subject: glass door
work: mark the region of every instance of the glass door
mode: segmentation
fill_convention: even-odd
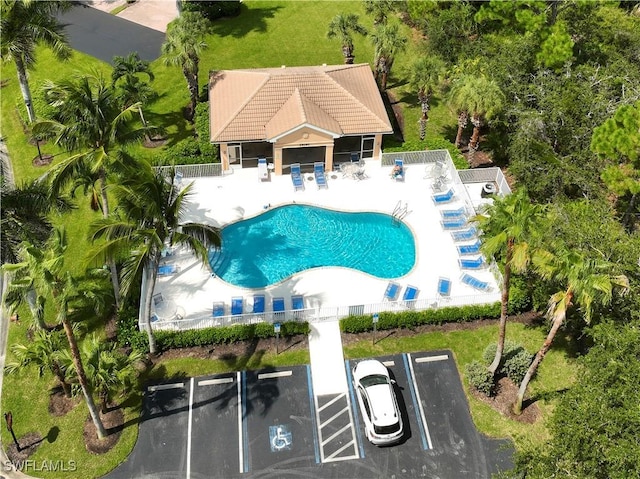
[[[362,151],[361,156],[363,159],[368,158],[372,158],[373,156],[374,147],[375,141],[375,137],[362,137],[361,150]]]

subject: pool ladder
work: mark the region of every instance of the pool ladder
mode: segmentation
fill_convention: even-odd
[[[402,202],[403,201],[399,200],[394,209],[392,213],[392,217],[394,222],[402,220],[408,213],[408,203],[405,203],[403,207]]]

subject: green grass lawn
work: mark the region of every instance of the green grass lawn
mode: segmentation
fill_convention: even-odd
[[[339,41],[326,39],[326,29],[332,17],[341,12],[356,12],[365,26],[371,28],[371,20],[364,15],[362,2],[340,2],[248,1],[243,3],[241,16],[215,22],[212,34],[206,40],[210,48],[202,55],[200,65],[200,85],[206,85],[210,70],[343,63]],[[81,430],[88,411],[82,402],[64,417],[53,417],[47,411],[49,388],[55,383],[49,373],[40,378],[34,368],[27,368],[19,376],[5,376],[2,399],[3,409],[13,411],[16,434],[21,435],[35,431],[46,437],[32,460],[76,460],[78,473],[47,472],[39,474],[47,478],[89,478],[103,474],[125,459],[136,440],[141,397],[135,395],[127,401],[125,411],[128,424],[116,448],[103,456],[90,455],[84,447]],[[165,66],[159,58],[151,64],[156,78],[152,85],[160,96],[145,112],[148,122],[166,129],[168,142],[164,147],[149,150],[139,145],[131,150],[133,154],[153,162],[164,149],[193,134],[193,127],[183,119],[182,108],[189,102],[186,84],[179,68]],[[387,337],[372,347],[367,339],[345,348],[346,356],[352,358],[399,352],[451,348],[460,367],[478,356],[495,336],[495,327],[451,333],[432,333],[399,339]],[[0,72],[1,135],[5,137],[18,183],[41,176],[48,167],[34,167],[31,162],[37,154],[36,148],[28,142],[30,135],[24,124],[26,117],[14,67],[6,63]],[[185,358],[159,362],[144,379],[156,380],[184,375],[193,376],[236,370],[309,363],[308,351],[284,351],[279,355],[266,351],[227,361],[213,361]],[[36,111],[42,106],[40,87],[48,80],[58,81],[76,72],[87,73],[97,72],[109,77],[111,69],[108,64],[78,52],[67,62],[59,62],[47,49],[39,48],[37,52],[37,68],[29,73]],[[419,108],[415,94],[408,88],[405,79],[411,63],[420,51],[407,27],[403,29],[411,39],[407,51],[397,57],[389,84],[391,92],[403,108],[406,140],[417,140]],[[53,219],[55,223],[66,227],[69,237],[66,266],[78,273],[83,272],[88,224],[99,215],[88,208],[88,200],[80,195],[77,199],[78,208],[71,214]],[[571,363],[561,352],[552,350],[543,364],[538,377],[532,385],[532,392],[543,396],[539,403],[546,418],[553,405],[555,392],[569,385],[574,372]],[[512,423],[475,400],[470,399],[472,414],[481,431],[496,436],[512,436],[518,441],[538,441],[545,437],[544,422],[529,427]],[[449,137],[456,119],[446,106],[435,97],[431,110],[428,135]],[[535,351],[542,339],[542,332],[511,324],[509,334],[512,339],[524,342],[530,350]],[[374,50],[368,39],[355,36],[356,63],[372,63]],[[11,324],[9,344],[26,341],[26,320],[21,325]],[[42,146],[42,152],[55,154],[57,162],[66,155],[51,144]],[[12,440],[4,427],[1,438],[6,446]],[[47,311],[47,318],[53,320],[53,314]]]

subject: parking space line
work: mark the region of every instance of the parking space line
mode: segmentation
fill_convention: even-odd
[[[395,361],[391,360],[387,361],[383,361],[382,364],[387,367],[391,367],[395,366]]]
[[[195,379],[192,377],[190,380],[189,408],[188,417],[187,444],[187,456],[186,475],[186,479],[190,479],[191,475],[191,455],[192,433],[193,411],[193,407],[194,385]]]
[[[322,406],[323,407],[318,408],[318,412],[320,412],[322,411],[336,402],[343,397],[340,395],[336,395],[333,399]]]
[[[338,417],[339,417],[345,413],[345,411],[348,411],[346,407],[345,409],[343,409],[328,419],[323,422],[322,427],[323,427],[330,423]]]
[[[182,388],[184,387],[184,383],[174,383],[170,384],[164,384],[152,386],[150,386],[146,389],[150,392],[173,389]]]
[[[244,451],[243,456],[243,464],[241,464],[242,472],[249,472],[249,451],[248,428],[248,419],[246,416],[247,412],[247,385],[246,387],[247,376],[246,371],[242,371],[241,380],[242,389],[241,394],[242,399],[241,404],[242,405],[241,409],[242,431],[243,444],[242,446]]]
[[[418,423],[422,437],[423,449],[433,449],[433,447],[429,431],[426,421],[423,408],[422,403],[417,386],[413,367],[411,355],[407,353],[403,354],[406,371],[407,369],[407,374],[410,380],[409,383],[413,401],[419,412]]]
[[[342,433],[348,429],[348,428],[352,425],[348,424],[341,429],[340,429],[337,431],[332,435],[324,440],[322,443],[323,447],[327,442],[329,442]]]
[[[359,422],[358,411],[352,411],[352,416],[355,420],[355,429],[360,458],[365,458],[365,455],[363,441],[361,434],[361,430]],[[345,367],[347,375],[348,386],[349,386],[350,406],[352,409],[356,407],[355,393],[353,387],[353,383],[351,373],[351,369],[348,359],[345,363]]]
[[[239,465],[240,473],[243,473],[244,462],[243,453],[244,455],[243,440],[243,425],[242,396],[241,373],[238,371],[236,374],[237,390],[238,424],[238,430],[239,438],[238,442],[239,460]]]
[[[319,440],[318,436],[317,421],[316,413],[317,405],[312,382],[311,369],[310,365],[307,365],[307,370],[308,386],[311,414],[312,425],[314,441],[314,448],[315,454],[316,464],[320,464]]]
[[[198,386],[204,386],[222,384],[226,383],[230,383],[234,381],[234,377],[228,377],[224,378],[219,378],[215,379],[203,380],[198,382]]]
[[[443,355],[431,356],[415,358],[415,362],[418,363],[431,362],[448,360],[449,356],[447,354]]]
[[[353,446],[355,441],[356,440],[352,440],[347,443],[342,447],[329,456],[325,458],[325,462],[330,462],[330,460],[336,461],[357,458],[357,456],[354,456],[342,457],[334,459],[335,457],[349,447]]]
[[[292,374],[292,370],[287,370],[289,371],[282,371],[270,373],[264,373],[258,374],[258,379],[269,379],[274,378],[291,376]]]

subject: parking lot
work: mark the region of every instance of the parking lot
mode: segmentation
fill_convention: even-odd
[[[387,366],[396,382],[396,392],[405,428],[402,443],[391,447],[381,448],[371,445],[364,436],[363,425],[352,388],[347,393],[316,397],[313,392],[310,366],[304,366],[214,375],[149,386],[146,393],[138,440],[131,455],[124,463],[106,477],[110,479],[274,477],[302,477],[351,478],[392,477],[487,478],[499,470],[510,467],[512,449],[509,441],[490,440],[481,436],[474,427],[455,363],[449,351],[430,351],[377,358]],[[351,370],[357,361],[345,361],[349,382]]]

